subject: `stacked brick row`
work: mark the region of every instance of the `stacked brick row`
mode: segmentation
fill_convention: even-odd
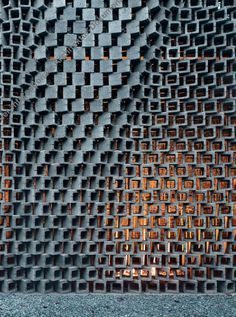
[[[1,40],[1,147],[0,274],[0,291],[45,292],[131,292],[135,291],[212,293],[210,292],[235,292],[235,267],[236,157],[235,128],[236,118],[235,95],[235,33],[236,5],[234,0],[165,0],[50,0],[3,0],[0,6]]]

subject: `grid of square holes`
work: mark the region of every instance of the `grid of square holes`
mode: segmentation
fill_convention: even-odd
[[[52,0],[2,0],[0,6],[0,22],[3,29],[0,40],[1,66],[1,144],[0,277],[0,291],[45,292],[130,292],[134,291],[175,292],[234,292],[236,271],[235,217],[236,209],[236,152],[235,129],[236,118],[235,97],[235,43],[236,4],[234,0]]]

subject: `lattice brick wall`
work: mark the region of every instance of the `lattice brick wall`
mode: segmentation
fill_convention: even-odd
[[[235,126],[236,120],[235,91],[235,42],[236,4],[234,0],[58,0],[2,0],[0,6],[1,35],[0,39],[1,65],[1,144],[0,291],[78,292],[87,291],[117,292],[130,291],[180,292],[235,292],[235,245],[236,157]]]

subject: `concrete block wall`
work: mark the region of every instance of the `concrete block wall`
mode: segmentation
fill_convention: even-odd
[[[119,292],[200,293],[235,292],[235,263],[236,154],[235,131],[236,116],[235,97],[235,30],[236,0],[50,0],[2,0],[0,7],[0,21],[2,29],[0,39],[1,136],[0,246],[0,292]]]

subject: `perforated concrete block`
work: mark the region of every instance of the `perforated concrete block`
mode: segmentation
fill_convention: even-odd
[[[234,216],[236,196],[235,141],[236,110],[235,105],[235,26],[236,6],[234,0],[188,0],[184,1],[130,0],[73,0],[36,0],[32,2],[27,0],[5,0],[0,3],[1,34],[0,39],[0,93],[1,137],[0,141],[1,179],[0,202],[0,292],[79,292],[102,292],[209,293],[235,293],[235,221]]]

